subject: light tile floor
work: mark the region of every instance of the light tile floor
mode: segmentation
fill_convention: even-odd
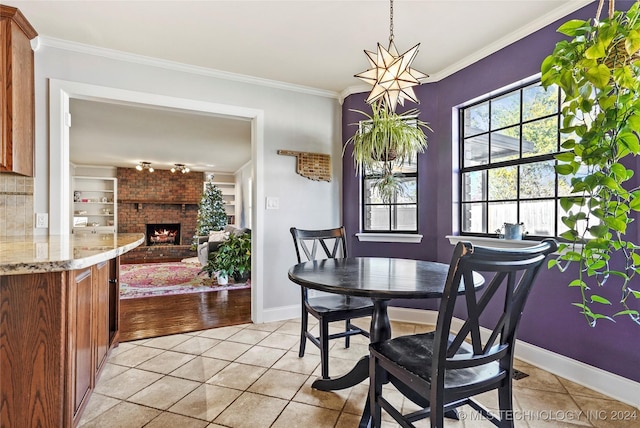
[[[332,392],[323,392],[312,389],[311,384],[320,374],[318,349],[308,343],[305,358],[297,357],[300,322],[295,320],[258,325],[247,324],[123,343],[112,352],[80,421],[80,427],[159,428],[271,427],[276,428],[303,427],[357,427],[367,393],[367,381],[349,389]],[[514,382],[514,403],[517,427],[640,427],[640,412],[632,407],[518,360],[515,367],[530,375]],[[361,356],[367,354],[367,338],[355,336],[349,349],[344,349],[344,341],[331,341],[330,375],[334,376],[348,371]],[[481,428],[493,426],[468,407],[462,407],[460,412],[463,419],[459,421],[447,420],[446,427]],[[392,328],[395,335],[433,330],[431,326],[393,322]],[[389,386],[388,394],[392,402],[408,411],[414,407]],[[493,391],[478,398],[489,408],[497,408],[497,395]],[[384,427],[397,427],[389,416],[383,413]],[[360,319],[357,323],[367,327],[367,319]],[[428,421],[420,421],[417,425],[425,428]],[[627,420],[612,420],[617,416]]]

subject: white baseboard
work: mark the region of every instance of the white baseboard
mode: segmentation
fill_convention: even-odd
[[[300,319],[301,315],[301,310],[300,303],[296,305],[292,305],[268,309],[262,309],[262,322],[266,323],[287,320]]]
[[[596,391],[636,408],[640,408],[640,383],[631,380],[584,363],[550,351],[517,339],[515,351],[515,356],[519,359],[549,372]],[[389,307],[388,312],[390,319],[396,321],[426,324],[436,324],[437,316],[437,311],[393,307]],[[454,318],[451,329],[456,330],[462,326],[463,321]],[[486,334],[488,338],[488,329],[481,333]]]

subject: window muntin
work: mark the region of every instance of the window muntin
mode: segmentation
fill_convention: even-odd
[[[460,109],[460,150],[461,156],[460,191],[461,199],[459,219],[461,234],[495,236],[504,223],[523,223],[530,236],[558,236],[565,228],[560,219],[564,212],[558,204],[559,197],[566,195],[570,192],[570,177],[556,175],[554,167],[556,163],[555,156],[560,150],[560,135],[561,117],[560,108],[561,92],[556,86],[544,90],[538,81],[495,96],[489,97],[469,106]]]

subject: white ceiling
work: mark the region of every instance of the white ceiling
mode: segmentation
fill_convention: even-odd
[[[70,160],[77,165],[88,165],[134,167],[138,161],[151,162],[153,169],[169,169],[176,163],[184,164],[194,171],[209,171],[234,173],[251,159],[251,126],[249,121],[169,110],[154,109],[91,101],[72,99],[70,106],[72,121],[70,136]]]
[[[389,34],[389,1],[371,0],[208,1],[142,1],[6,0],[6,4],[19,8],[43,38],[53,42],[62,40],[231,73],[311,88],[336,96],[367,90],[353,75],[369,68],[363,49],[375,50],[377,42],[387,45]],[[394,0],[394,32],[396,45],[401,51],[421,43],[413,68],[431,75],[430,81],[438,80],[460,69],[591,2],[587,0]],[[109,108],[123,120],[133,112],[116,113],[117,108],[87,102],[79,112],[95,117],[101,113],[89,110]],[[113,162],[120,156],[113,144],[97,146],[93,151]],[[187,123],[178,134],[190,141],[189,131],[199,128]],[[152,140],[161,153],[165,140],[161,132]],[[185,159],[172,158],[166,162],[195,163],[185,154]],[[224,131],[225,138],[237,137],[239,130]],[[165,143],[175,145],[175,135],[170,135]],[[110,137],[124,141],[112,129]],[[89,160],[86,150],[77,160]],[[81,118],[74,117],[74,126],[81,124]],[[217,129],[223,125],[205,122]],[[193,140],[202,139],[203,135],[194,135]],[[209,144],[213,147],[219,142],[212,140]],[[147,161],[152,152],[145,151]],[[131,131],[118,126],[123,133]],[[122,143],[123,149],[133,146]],[[169,119],[165,115],[157,121]],[[135,121],[128,120],[135,129]]]

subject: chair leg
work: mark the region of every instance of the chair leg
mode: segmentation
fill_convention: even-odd
[[[323,379],[329,379],[329,326],[327,321],[323,317],[320,321],[320,342],[321,346],[320,350],[321,358],[321,373]]]
[[[499,408],[500,426],[502,428],[514,428],[513,413],[512,388],[512,379],[510,375],[507,380],[505,378],[505,385],[499,388],[498,389]]]
[[[349,332],[350,328],[350,319],[346,319],[345,322],[345,332]],[[350,346],[350,336],[345,336],[345,348],[349,348]]]
[[[444,401],[443,392],[441,391],[438,393],[436,393],[436,400],[430,400],[430,428],[444,428]],[[433,396],[430,397],[433,398]]]
[[[381,408],[377,401],[378,397],[382,394],[382,383],[380,373],[383,370],[376,364],[377,360],[375,357],[370,357],[369,364],[370,383],[369,390],[369,407],[371,418],[370,428],[380,428],[381,424]]]
[[[306,339],[306,334],[308,327],[308,313],[303,303],[302,307],[301,326],[300,342],[299,353],[299,357],[303,357],[305,352],[307,337]]]

